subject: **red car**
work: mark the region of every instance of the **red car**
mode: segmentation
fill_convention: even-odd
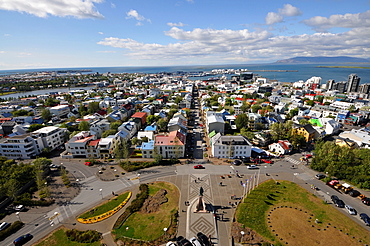
[[[196,165],[195,164],[194,169],[205,169],[205,167],[201,165]]]
[[[85,162],[84,165],[88,166],[92,166],[92,163],[90,162]]]
[[[273,160],[261,159],[262,162],[269,164],[273,164],[275,162],[271,161]]]
[[[312,156],[311,154],[308,154],[304,157],[309,158],[313,157]]]

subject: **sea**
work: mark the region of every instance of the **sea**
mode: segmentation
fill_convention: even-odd
[[[282,82],[294,82],[302,80],[305,81],[314,76],[320,77],[322,78],[321,83],[325,83],[329,80],[342,81],[347,81],[350,74],[356,74],[360,79],[360,83],[370,83],[370,64],[352,64],[348,63],[344,64],[292,64],[271,63],[267,64],[254,64],[208,65],[178,66],[153,66],[131,67],[103,67],[59,68],[38,69],[18,70],[0,70],[0,75],[6,75],[20,73],[47,71],[83,71],[82,74],[97,73],[103,74],[108,72],[113,73],[143,73],[147,74],[165,72],[171,73],[182,72],[209,72],[213,69],[246,69],[249,71],[271,80],[276,80]],[[369,69],[359,68],[327,67],[329,66],[343,66],[366,67]]]

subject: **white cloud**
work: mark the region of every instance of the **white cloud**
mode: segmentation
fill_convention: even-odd
[[[267,25],[271,25],[276,23],[280,23],[284,21],[284,16],[285,16],[289,17],[302,15],[302,13],[298,8],[293,6],[290,4],[285,4],[283,7],[283,8],[278,9],[278,13],[273,12],[269,12],[265,18],[265,21]]]
[[[4,54],[6,52],[4,51],[0,51],[0,54]]]
[[[283,21],[283,16],[277,13],[273,12],[269,12],[265,18],[265,21],[267,25],[271,25],[277,23],[279,23]]]
[[[370,27],[370,10],[367,11],[362,13],[351,14],[339,15],[332,15],[328,18],[326,17],[316,16],[309,19],[302,21],[307,25],[312,27],[316,30],[320,31],[324,31],[334,27],[354,28],[359,27]]]
[[[7,37],[11,36],[11,34],[4,34],[5,37]]]
[[[174,27],[164,33],[177,41],[165,45],[154,43],[144,43],[128,38],[122,39],[115,37],[105,38],[97,44],[128,50],[127,54],[133,59],[148,59],[165,60],[177,62],[184,64],[184,62],[200,62],[225,63],[225,61],[232,61],[247,62],[256,61],[260,62],[265,61],[273,61],[279,59],[305,55],[318,56],[337,56],[344,55],[362,57],[369,57],[370,37],[370,28],[359,28],[343,33],[337,34],[323,33],[307,34],[291,36],[273,36],[271,32],[265,31],[251,32],[247,29],[239,30],[225,30],[203,29],[198,28],[191,31],[187,31]]]
[[[12,11],[24,12],[33,15],[40,17],[45,18],[50,15],[62,17],[71,16],[78,18],[104,18],[96,9],[94,4],[103,2],[103,0],[26,0],[0,0],[0,9]]]
[[[151,23],[151,20],[146,18],[138,13],[136,10],[131,9],[130,11],[126,13],[126,19],[136,19],[138,21],[136,25],[141,26],[142,24],[143,26],[142,21],[149,21],[147,22]]]
[[[103,35],[105,33],[101,32],[98,32],[98,34]]]
[[[115,51],[97,51],[97,53],[118,53]]]
[[[32,53],[24,52],[20,52],[20,54],[19,52],[17,56],[20,57],[28,57],[32,55]]]
[[[175,23],[168,22],[170,23],[167,23],[168,26],[173,27],[182,27],[187,25],[181,22]]]
[[[279,9],[279,14],[283,15],[284,16],[298,16],[302,15],[302,13],[298,8],[293,6],[290,4],[285,4],[282,9]]]

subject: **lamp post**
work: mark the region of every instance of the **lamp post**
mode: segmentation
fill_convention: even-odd
[[[18,220],[22,222],[20,216],[19,217],[20,212],[17,212],[15,213],[18,219]]]
[[[169,228],[167,228],[163,228],[164,234],[165,236],[168,229]]]
[[[244,236],[245,232],[243,231],[239,232],[241,233],[241,242],[243,242],[244,238]]]
[[[102,190],[103,189],[99,189],[102,200],[103,199]]]

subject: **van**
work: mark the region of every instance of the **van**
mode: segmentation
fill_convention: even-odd
[[[0,231],[2,231],[9,227],[10,225],[10,223],[4,222],[3,221],[0,225]]]

